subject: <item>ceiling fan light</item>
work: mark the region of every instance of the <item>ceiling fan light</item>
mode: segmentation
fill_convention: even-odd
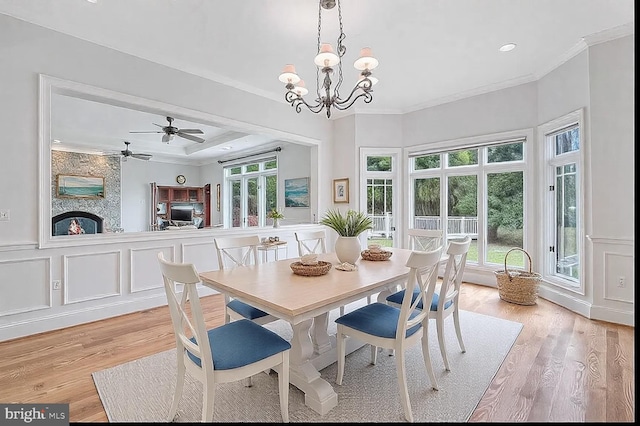
[[[340,61],[339,57],[334,53],[332,46],[328,43],[323,43],[317,56],[315,57],[314,62],[318,67],[331,67],[337,65]]]
[[[300,77],[296,73],[295,68],[293,64],[288,64],[284,67],[283,72],[279,75],[279,81],[286,84],[288,83],[295,84],[300,81]]]
[[[361,49],[360,56],[354,63],[354,67],[358,70],[366,70],[364,69],[372,70],[377,67],[379,63],[377,59],[372,56],[371,48],[366,47]]]

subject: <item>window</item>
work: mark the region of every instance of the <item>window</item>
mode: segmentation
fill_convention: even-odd
[[[582,262],[582,249],[581,245],[582,235],[581,227],[583,212],[582,204],[581,171],[583,137],[582,124],[582,109],[553,121],[540,126],[539,130],[544,151],[545,181],[543,187],[546,193],[544,207],[544,231],[545,239],[544,251],[546,258],[543,273],[545,279],[552,284],[584,292],[581,278]]]
[[[271,225],[273,220],[265,216],[272,209],[277,207],[278,194],[277,189],[277,158],[267,158],[246,164],[229,166],[224,168],[227,201],[226,205],[231,207],[225,212],[225,225],[234,228],[243,228],[265,226]]]
[[[361,188],[364,192],[360,196],[362,209],[372,218],[373,228],[367,235],[368,242],[381,244],[383,246],[394,246],[395,231],[400,219],[396,191],[399,186],[398,177],[398,161],[400,149],[383,149],[361,148]]]
[[[426,152],[415,151],[409,154],[410,228],[427,229],[440,229],[444,231],[446,241],[470,235],[472,240],[467,259],[468,263],[497,269],[497,265],[503,265],[507,251],[514,247],[524,248],[524,218],[526,209],[525,192],[525,171],[527,166],[525,152],[527,134],[532,132],[518,131],[497,135],[490,135],[439,144],[439,148],[425,147]],[[524,268],[524,254],[518,251],[510,254],[507,260],[508,267]]]

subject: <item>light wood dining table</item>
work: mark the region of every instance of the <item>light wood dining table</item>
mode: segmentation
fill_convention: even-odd
[[[393,252],[391,259],[384,261],[368,261],[361,258],[356,262],[357,271],[342,271],[335,268],[339,261],[334,253],[319,254],[317,259],[330,262],[334,265],[327,274],[320,276],[301,276],[293,273],[289,265],[299,259],[289,259],[230,269],[203,272],[199,274],[204,285],[249,304],[291,324],[293,332],[290,356],[290,383],[305,393],[305,404],[323,416],[338,404],[338,397],[332,385],[321,377],[320,370],[338,360],[334,336],[329,336],[327,329],[330,311],[372,295],[379,293],[378,300],[383,300],[393,283],[400,281],[407,276],[409,270],[405,265],[412,250],[393,248],[384,248]],[[362,342],[351,339],[347,343],[347,354],[362,346]]]

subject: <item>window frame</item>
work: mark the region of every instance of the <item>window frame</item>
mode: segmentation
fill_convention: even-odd
[[[585,154],[587,143],[587,136],[584,124],[584,109],[581,108],[558,118],[539,125],[538,132],[540,167],[541,172],[538,184],[540,189],[540,214],[542,218],[541,229],[544,240],[540,247],[539,254],[541,268],[540,272],[544,281],[556,287],[582,295],[586,295],[585,238],[586,233],[585,222],[587,215],[585,200],[586,189],[585,166]],[[576,240],[579,259],[579,272],[577,281],[564,278],[555,272],[555,252],[551,252],[548,247],[555,246],[556,234],[556,194],[557,188],[553,191],[548,190],[550,185],[556,185],[555,167],[566,165],[576,163],[577,186],[576,203],[579,207],[579,211],[576,217]],[[578,150],[555,155],[555,144],[551,140],[555,134],[564,129],[569,129],[574,126],[578,126],[580,138]]]
[[[223,167],[225,195],[225,206],[223,218],[224,227],[227,229],[247,229],[265,227],[267,222],[265,205],[266,201],[266,176],[275,176],[278,183],[278,172],[279,160],[278,156],[271,155],[264,157],[236,163],[231,163]],[[258,223],[254,226],[249,226],[246,219],[248,218],[248,181],[257,177],[257,211]],[[240,205],[241,215],[241,226],[237,227],[233,227],[233,197],[232,182],[240,182],[241,194],[241,201]],[[276,161],[276,168],[265,169],[265,164],[274,160]],[[253,165],[258,164],[258,170],[249,172],[246,171],[247,166]],[[231,175],[231,169],[241,167],[241,173]],[[279,186],[277,183],[276,188],[276,199],[279,199]]]
[[[486,233],[488,216],[487,199],[487,174],[519,171],[523,172],[523,249],[529,252],[535,252],[535,241],[532,237],[535,233],[534,215],[528,213],[534,209],[535,202],[531,200],[532,188],[534,184],[534,157],[533,128],[517,130],[437,142],[405,148],[406,180],[405,191],[407,195],[405,205],[407,213],[407,223],[411,225],[415,221],[413,205],[414,195],[414,178],[440,177],[440,217],[442,222],[448,210],[447,183],[448,177],[452,176],[477,175],[478,197],[477,213],[478,217],[478,239],[482,233],[482,244],[478,244],[478,263],[472,262],[466,264],[481,270],[495,270],[498,264],[485,261],[488,246]],[[523,139],[523,147],[522,160],[508,162],[488,163],[488,147]],[[459,151],[467,149],[478,149],[478,164],[463,166],[448,166],[447,152]],[[428,155],[441,153],[440,168],[418,170],[414,170],[412,158],[419,155]],[[528,268],[528,262],[525,258],[525,267]],[[446,237],[446,226],[442,225]]]

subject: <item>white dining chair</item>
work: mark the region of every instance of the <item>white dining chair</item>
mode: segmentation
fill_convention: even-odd
[[[440,350],[444,361],[445,369],[450,372],[450,366],[447,357],[447,353],[445,345],[444,324],[446,318],[452,315],[456,333],[462,353],[466,352],[462,337],[459,316],[459,304],[460,288],[466,264],[466,261],[471,241],[471,237],[467,236],[458,242],[454,240],[450,241],[446,252],[448,257],[440,287],[430,300],[429,318],[435,320]],[[405,297],[405,290],[403,289],[387,297],[387,303],[396,306],[400,306]],[[418,306],[421,310],[424,307],[421,301]],[[414,299],[418,296],[414,288]]]
[[[302,256],[306,254],[311,254],[326,253],[326,242],[325,244],[326,236],[323,230],[321,231],[299,231],[294,233],[298,249],[298,256]]]
[[[251,321],[245,319],[232,322],[207,330],[196,285],[201,281],[194,265],[185,263],[181,264],[166,261],[161,252],[157,255],[162,275],[176,341],[177,365],[177,379],[173,400],[169,411],[168,422],[174,421],[184,388],[185,376],[187,372],[203,384],[202,407],[202,422],[213,422],[216,384],[239,381],[273,368],[278,372],[278,389],[282,419],[285,423],[289,421],[288,407],[289,389],[289,356],[291,344],[277,334]],[[182,284],[182,292],[178,291],[177,284]]]
[[[230,269],[254,264],[258,263],[258,258],[257,247],[260,243],[260,238],[256,235],[252,236],[214,238],[218,261],[219,269]],[[231,320],[248,319],[262,325],[279,319],[240,300],[230,298],[226,293],[225,296],[225,323],[229,323]]]
[[[438,386],[431,362],[429,350],[428,337],[429,316],[427,311],[418,308],[418,304],[423,300],[432,300],[437,279],[437,270],[442,248],[427,252],[413,251],[405,264],[409,269],[406,285],[408,292],[400,308],[383,303],[377,302],[361,307],[336,319],[337,327],[337,345],[338,359],[336,384],[342,385],[344,374],[346,352],[344,339],[348,336],[371,345],[371,363],[376,364],[377,347],[396,350],[396,369],[401,401],[406,419],[412,423],[413,419],[406,378],[405,350],[422,340],[422,352],[426,369],[433,389],[437,390]],[[412,298],[413,290],[417,288],[417,297]]]
[[[442,246],[443,236],[443,230],[429,230],[412,228],[407,230],[407,234],[409,238],[409,244],[408,248],[412,250],[423,251],[430,251]]]

